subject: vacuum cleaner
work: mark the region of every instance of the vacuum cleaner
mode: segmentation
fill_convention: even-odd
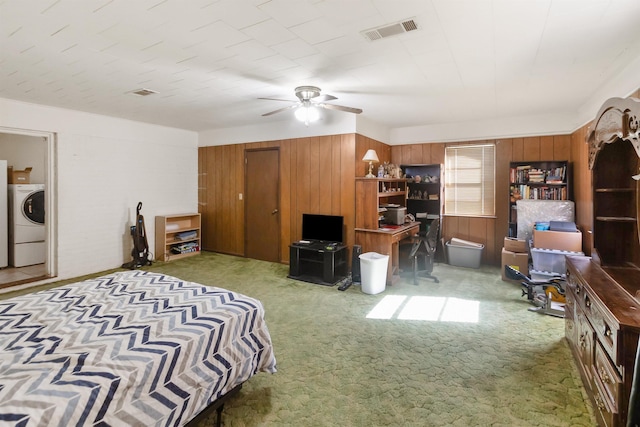
[[[136,224],[130,227],[130,229],[134,246],[132,250],[132,254],[133,260],[122,265],[122,268],[135,269],[152,264],[150,257],[143,215],[141,215],[142,202],[139,202],[136,211]]]

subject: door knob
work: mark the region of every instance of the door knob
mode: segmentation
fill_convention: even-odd
[[[272,212],[272,214],[274,214],[278,213],[278,209],[274,209]]]

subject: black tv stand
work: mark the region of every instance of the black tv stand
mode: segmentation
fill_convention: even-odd
[[[312,241],[309,243],[301,243],[297,242],[290,245],[290,269],[288,277],[294,279],[322,285],[332,286],[346,277],[348,273],[347,252],[347,246],[339,243],[324,242],[318,241]]]

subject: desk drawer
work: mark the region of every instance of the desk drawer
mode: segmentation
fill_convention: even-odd
[[[392,239],[392,243],[395,243],[414,235],[418,232],[419,228],[419,227],[414,228],[397,233],[393,234]]]

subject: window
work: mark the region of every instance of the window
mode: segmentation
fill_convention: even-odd
[[[460,146],[445,147],[445,214],[456,215],[491,216],[495,215],[495,144],[486,145]]]

